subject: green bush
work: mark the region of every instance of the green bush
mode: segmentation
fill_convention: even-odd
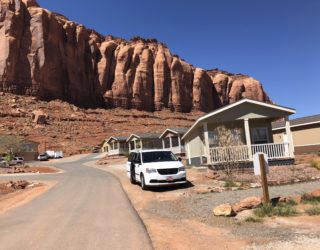
[[[284,217],[294,216],[298,214],[297,210],[291,205],[287,203],[278,203],[278,204],[273,210],[273,215],[277,216]]]
[[[224,184],[224,187],[237,187],[236,183],[232,180],[231,179],[227,179]]]
[[[310,216],[320,215],[320,207],[311,207],[313,208],[306,209],[305,212]]]
[[[261,206],[254,210],[254,214],[258,217],[271,217],[273,214],[273,208],[272,204],[268,204],[270,203],[266,204],[265,204]]]
[[[292,206],[294,206],[293,203],[283,203],[281,202],[274,206],[271,204],[265,204],[254,210],[254,214],[258,217],[265,217],[278,216],[285,217],[294,216],[298,214],[298,213],[295,207]]]

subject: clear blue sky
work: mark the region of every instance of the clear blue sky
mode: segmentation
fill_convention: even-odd
[[[136,35],[147,38],[155,38],[167,44],[172,52],[194,65],[205,69],[218,68],[234,73],[241,73],[250,75],[261,81],[266,91],[276,103],[297,109],[297,114],[293,117],[298,117],[320,113],[320,0],[185,0],[120,0],[69,0],[65,1],[49,0],[37,0],[42,7],[63,14],[72,20],[94,29],[103,34],[110,34],[128,39]]]

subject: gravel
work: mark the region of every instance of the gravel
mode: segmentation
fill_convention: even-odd
[[[252,237],[258,238],[262,240],[267,238],[274,240],[287,241],[293,239],[297,236],[297,233],[292,230],[294,229],[283,230],[279,228],[271,228],[259,223],[242,223],[232,218],[215,217],[212,212],[213,208],[224,203],[228,203],[233,204],[247,197],[254,196],[261,196],[262,192],[261,188],[254,189],[231,191],[227,191],[220,193],[195,194],[186,192],[179,200],[171,201],[156,201],[152,203],[148,209],[149,212],[165,218],[180,220],[185,219],[195,219],[207,224],[217,227],[224,227],[232,230],[232,234],[243,236],[249,239]],[[314,181],[312,182],[302,183],[280,186],[269,187],[270,197],[294,195],[302,194],[320,188],[320,181]]]

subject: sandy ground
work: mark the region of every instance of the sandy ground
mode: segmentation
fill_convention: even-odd
[[[210,194],[203,194],[195,192],[201,185],[206,183],[201,172],[194,170],[189,170],[188,179],[192,181],[193,186],[185,189],[173,188],[169,188],[147,191],[142,191],[138,185],[131,185],[125,173],[124,166],[125,159],[116,159],[110,161],[108,165],[95,165],[94,161],[88,165],[110,172],[119,178],[132,203],[145,223],[151,238],[154,244],[155,249],[290,249],[294,248],[301,249],[317,249],[320,243],[320,216],[302,216],[291,218],[272,218],[268,219],[263,223],[250,223],[240,222],[230,218],[218,218],[211,215],[205,216],[194,214],[202,210],[189,208],[192,206],[199,207],[206,203]],[[224,192],[225,197],[229,196],[237,191]],[[314,182],[311,187],[318,184]],[[216,195],[221,196],[223,193]]]
[[[41,184],[34,187],[16,191],[5,195],[0,196],[0,214],[4,213],[10,209],[23,205],[29,202],[38,196],[49,190],[51,188],[57,183],[55,182],[42,182]]]

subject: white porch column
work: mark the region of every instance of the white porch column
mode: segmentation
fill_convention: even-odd
[[[252,160],[253,159],[252,155],[251,138],[250,134],[249,119],[247,118],[245,119],[244,120],[245,135],[246,139],[246,144],[248,148],[249,160]]]
[[[203,126],[204,133],[205,149],[207,161],[207,164],[211,164],[211,158],[210,151],[209,140],[208,127],[207,123],[204,123]]]
[[[179,153],[184,153],[182,151],[181,142],[181,138],[178,134],[178,143],[179,149]]]
[[[170,136],[169,139],[170,145],[170,149],[172,149],[172,136]]]
[[[289,155],[290,157],[294,157],[294,148],[292,135],[290,126],[290,122],[288,116],[286,116],[285,119],[285,128],[288,141],[289,145]]]
[[[163,138],[162,139],[162,144],[164,150],[165,148],[165,142]]]
[[[186,141],[185,145],[187,148],[187,154],[189,165],[191,165],[191,155],[189,141]]]

